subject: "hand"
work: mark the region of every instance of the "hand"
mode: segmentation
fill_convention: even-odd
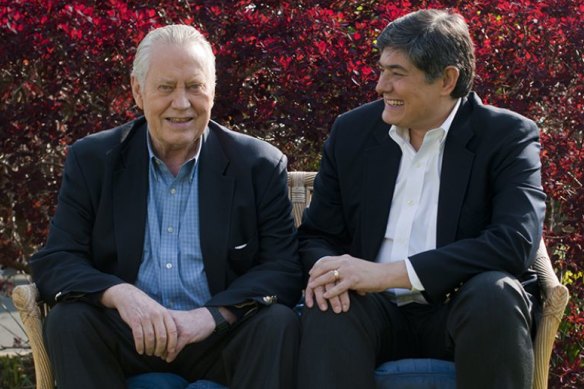
[[[335,313],[347,312],[350,307],[350,300],[348,290],[328,300],[324,296],[325,292],[333,288],[335,283],[329,283],[319,287],[313,288],[307,286],[305,290],[305,302],[309,309],[313,307],[315,300],[318,306],[322,311],[326,311],[328,308],[329,303]]]
[[[177,345],[177,327],[169,311],[138,288],[130,284],[118,284],[106,290],[101,297],[102,304],[107,307],[117,309],[123,321],[131,327],[137,353],[152,356],[164,357],[169,354],[175,354]]]
[[[177,346],[174,352],[167,355],[165,359],[168,362],[172,362],[185,346],[189,344],[199,342],[205,339],[211,335],[215,329],[216,325],[215,321],[208,309],[203,307],[188,311],[179,311],[171,310],[170,313],[178,329],[178,339]],[[220,312],[225,316],[225,312],[220,308]],[[235,319],[230,317],[225,318],[231,322],[230,319]]]
[[[363,294],[370,292],[380,292],[390,288],[411,288],[404,261],[388,263],[377,263],[361,259],[345,254],[346,255],[324,257],[317,261],[309,273],[309,280],[306,288],[312,303],[312,293],[316,296],[317,302],[320,307],[319,295],[330,302],[338,296],[344,309],[344,302],[342,296],[350,290]]]

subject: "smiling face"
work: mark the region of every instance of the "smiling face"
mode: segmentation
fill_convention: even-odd
[[[152,144],[158,156],[163,159],[170,154],[179,155],[184,155],[185,160],[191,157],[197,149],[198,140],[204,131],[210,119],[214,96],[214,87],[206,71],[204,53],[199,45],[191,43],[182,45],[154,43],[147,73],[142,86],[134,76],[131,80],[133,94],[137,106],[143,110],[147,122]]]
[[[429,82],[426,78],[425,73],[413,65],[404,52],[387,47],[382,52],[379,62],[380,74],[376,90],[383,98],[385,105],[382,117],[384,122],[403,128],[419,131],[426,131],[440,126],[447,117],[453,105],[454,99],[448,95],[452,89],[448,74]]]

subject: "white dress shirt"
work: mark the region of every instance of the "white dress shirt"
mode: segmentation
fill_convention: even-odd
[[[384,239],[376,261],[382,263],[405,261],[409,279],[413,287],[412,290],[406,289],[393,289],[389,290],[394,296],[397,304],[402,305],[412,302],[427,303],[419,291],[425,290],[408,257],[418,253],[436,248],[437,211],[440,182],[440,175],[445,141],[452,122],[460,105],[459,98],[449,115],[442,125],[427,132],[424,137],[421,147],[416,151],[410,142],[409,130],[392,126],[389,131],[389,136],[401,147],[402,155],[398,176],[396,182]]]

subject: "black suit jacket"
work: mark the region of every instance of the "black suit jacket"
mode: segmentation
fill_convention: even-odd
[[[203,142],[199,162],[200,235],[205,269],[212,297],[206,305],[213,306],[233,305],[252,300],[264,304],[279,302],[291,306],[298,301],[302,287],[301,267],[297,254],[297,240],[292,218],[287,186],[286,158],[279,150],[265,142],[237,133],[211,122],[202,137]],[[51,304],[63,300],[83,299],[122,282],[134,283],[142,258],[146,219],[148,184],[148,154],[146,140],[147,125],[143,117],[125,125],[85,137],[69,148],[56,213],[52,220],[47,245],[31,258],[32,275],[43,299]]]
[[[431,301],[442,301],[447,294],[477,273],[492,270],[504,271],[520,278],[532,262],[541,237],[546,199],[541,186],[538,129],[533,122],[513,112],[484,105],[472,92],[461,104],[447,135],[442,165],[438,207],[436,248],[410,257],[413,266],[426,290],[426,297]],[[331,134],[324,147],[320,170],[315,181],[314,194],[299,231],[301,258],[307,272],[321,256],[347,254],[373,261],[379,252],[386,228],[401,157],[401,149],[389,136],[390,126],[382,121],[383,100],[378,100],[341,115],[335,122]]]

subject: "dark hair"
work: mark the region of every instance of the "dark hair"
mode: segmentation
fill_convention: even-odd
[[[388,24],[377,39],[377,48],[381,51],[387,47],[401,51],[407,55],[414,65],[425,73],[426,79],[430,82],[441,76],[446,66],[455,66],[459,71],[459,77],[456,85],[450,95],[455,98],[466,96],[471,90],[475,74],[475,65],[474,46],[465,21],[461,15],[450,11],[432,9],[434,10],[420,10],[401,17]]]

